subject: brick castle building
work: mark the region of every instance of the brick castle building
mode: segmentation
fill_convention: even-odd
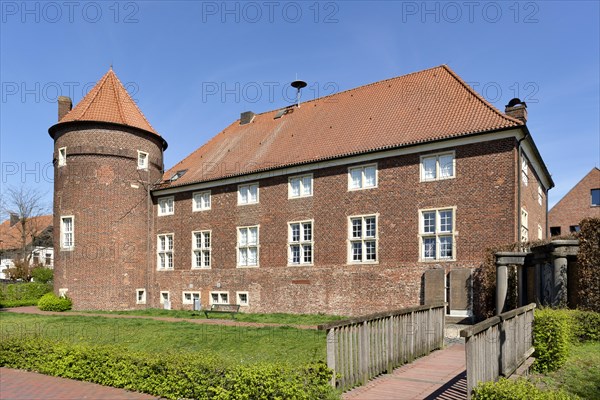
[[[550,235],[555,236],[566,235],[570,233],[574,233],[579,231],[579,224],[581,220],[587,217],[591,217],[600,218],[600,169],[595,167],[583,178],[557,203],[553,207],[549,213],[549,217]]]
[[[168,143],[152,128],[111,69],[72,110],[70,98],[59,98],[59,122],[48,130],[54,141],[55,177],[54,206],[56,291],[72,297],[75,309],[131,309],[153,307],[191,308],[196,299],[205,307],[217,303],[236,303],[246,312],[280,312],[355,315],[446,299],[452,315],[470,314],[470,271],[481,264],[486,247],[546,237],[547,191],[554,185],[527,127],[526,104],[513,98],[502,114],[444,65],[431,69],[375,83],[289,107],[258,114],[248,112],[187,157],[164,173],[163,153]],[[430,271],[438,271],[437,278],[427,279]]]

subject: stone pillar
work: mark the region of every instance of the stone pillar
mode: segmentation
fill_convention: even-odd
[[[525,266],[521,265],[517,265],[517,276],[518,294],[518,298],[517,302],[518,307],[525,305],[526,297],[527,299],[526,287]]]
[[[496,315],[501,314],[504,310],[506,303],[508,288],[508,265],[517,265],[519,269],[522,269],[524,264],[526,253],[518,252],[499,252],[495,254],[496,258]],[[523,296],[521,287],[519,287],[519,299]],[[523,282],[521,278],[519,282]]]
[[[566,307],[567,303],[567,264],[568,264],[566,255],[559,253],[553,253],[553,290],[551,303],[553,307]]]

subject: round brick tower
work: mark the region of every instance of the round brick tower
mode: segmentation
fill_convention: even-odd
[[[73,301],[73,309],[129,309],[145,307],[140,290],[146,297],[152,277],[154,261],[152,254],[152,205],[149,192],[151,185],[160,180],[163,169],[163,152],[167,146],[166,141],[153,129],[111,69],[105,74],[91,91],[71,110],[71,99],[62,96],[58,101],[58,123],[48,130],[54,141],[54,233],[55,265],[54,286],[57,294],[66,293]]]

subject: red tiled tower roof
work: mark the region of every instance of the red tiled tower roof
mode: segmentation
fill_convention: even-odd
[[[76,106],[60,119],[59,123],[88,121],[99,122],[108,122],[132,127],[140,129],[156,135],[160,136],[149,123],[118,78],[111,68]]]
[[[299,107],[289,107],[289,112],[280,118],[275,118],[280,109],[256,115],[252,122],[242,125],[236,121],[163,175],[163,183],[156,188],[173,187],[272,169],[411,145],[496,130],[524,126],[522,121],[506,115],[495,108],[454,73],[449,67],[444,65],[433,68],[378,82],[303,103]],[[168,181],[179,170],[188,170],[182,177],[173,182]]]

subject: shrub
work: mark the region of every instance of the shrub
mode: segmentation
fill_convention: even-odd
[[[52,291],[52,285],[45,283],[27,282],[29,283],[18,283],[10,284],[6,285],[6,287],[4,295],[4,299],[13,301],[20,300],[34,300],[36,301],[42,297],[43,295]]]
[[[473,389],[472,400],[503,400],[507,399],[516,400],[562,400],[577,399],[562,391],[543,391],[539,389],[532,383],[524,379],[512,380],[502,378],[497,382],[489,382],[481,383]]]
[[[600,313],[596,312],[579,310],[569,310],[568,312],[571,318],[570,324],[571,328],[572,338],[575,341],[583,342],[590,341],[600,341]]]
[[[32,276],[35,282],[42,283],[47,283],[53,280],[53,269],[43,267],[39,266],[41,267],[37,267],[32,270]]]
[[[582,309],[593,311],[600,312],[600,218],[587,218],[580,222],[580,231],[579,235],[580,245],[578,257],[579,271],[579,296]]]
[[[65,297],[58,297],[53,293],[46,293],[38,302],[38,309],[45,311],[65,311],[70,310],[72,306],[72,302],[69,298]]]
[[[537,309],[535,313],[533,332],[533,341],[535,349],[534,357],[536,358],[533,367],[535,371],[543,373],[556,370],[562,366],[566,361],[568,354],[568,348],[571,337],[570,322],[570,318],[567,310]]]
[[[45,374],[93,382],[99,384],[143,392],[171,399],[191,398],[198,399],[300,399],[326,399],[337,398],[337,394],[329,383],[331,373],[323,362],[296,368],[286,364],[227,365],[215,357],[202,354],[160,354],[137,352],[116,346],[75,345],[35,338],[12,337],[0,342],[0,366],[37,371]]]
[[[38,301],[39,300],[0,300],[0,308],[9,308],[16,307],[29,306],[33,306],[37,305]]]

